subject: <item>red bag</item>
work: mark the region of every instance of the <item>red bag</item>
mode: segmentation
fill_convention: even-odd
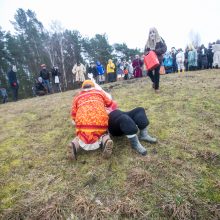
[[[128,74],[128,70],[126,68],[124,71],[124,74]]]
[[[144,58],[144,62],[146,66],[146,69],[149,71],[156,68],[156,67],[160,65],[159,61],[155,52],[154,51],[150,51]]]

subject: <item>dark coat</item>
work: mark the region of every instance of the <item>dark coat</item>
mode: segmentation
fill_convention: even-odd
[[[61,75],[58,69],[53,68],[51,71],[53,79],[54,78],[56,77],[54,76],[60,76]]]
[[[46,89],[44,85],[42,84],[44,83],[37,82],[35,86],[37,92],[40,91],[45,91],[46,93]]]
[[[98,71],[96,67],[96,66],[91,67],[91,65],[88,69],[88,73],[93,73],[93,76],[94,78],[98,76]]]
[[[18,86],[17,78],[16,74],[17,73],[12,70],[10,70],[7,75],[8,76],[8,80],[11,87],[12,86],[13,87]]]
[[[42,79],[47,80],[51,79],[50,78],[49,71],[46,69],[42,69],[40,72],[40,77],[42,77]]]
[[[161,41],[156,43],[155,49],[154,51],[156,54],[160,63],[161,64],[163,60],[163,54],[167,51],[167,47],[165,41],[161,38],[162,39]],[[149,52],[150,50],[150,48],[145,48],[145,52]]]

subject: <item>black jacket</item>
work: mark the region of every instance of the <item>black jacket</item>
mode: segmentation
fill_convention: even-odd
[[[59,76],[60,74],[59,70],[54,68],[51,70],[52,76],[54,78],[56,77],[54,76]]]
[[[49,80],[50,78],[49,71],[46,69],[42,69],[40,72],[40,76],[45,80]]]
[[[161,64],[163,60],[163,54],[167,51],[167,47],[165,42],[161,37],[161,41],[156,43],[155,49],[154,51],[156,54],[160,63]],[[149,52],[150,50],[150,48],[145,48],[145,52]]]
[[[16,83],[16,86],[18,84],[16,74],[17,73],[12,70],[10,70],[7,75],[8,77],[9,84],[12,86],[14,86],[14,83]]]
[[[91,65],[88,69],[88,73],[93,73],[93,77],[97,77],[98,75],[98,71],[96,67],[96,66],[91,67]]]

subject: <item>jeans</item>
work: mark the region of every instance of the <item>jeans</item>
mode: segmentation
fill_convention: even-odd
[[[50,81],[48,80],[44,80],[43,78],[43,83],[47,89],[48,93],[51,93]]]

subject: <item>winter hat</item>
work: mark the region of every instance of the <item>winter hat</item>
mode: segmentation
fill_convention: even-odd
[[[85,80],[82,85],[83,90],[84,89],[88,88],[95,87],[95,85],[93,81],[91,80]]]

